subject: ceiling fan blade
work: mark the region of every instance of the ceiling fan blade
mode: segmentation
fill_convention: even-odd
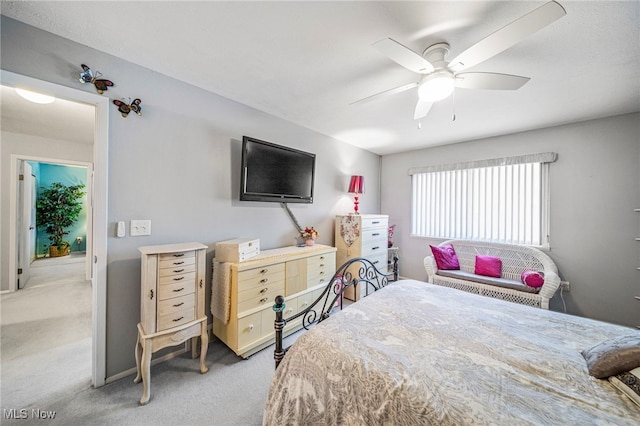
[[[459,71],[473,66],[484,61],[524,40],[525,38],[564,16],[566,12],[562,6],[555,1],[551,1],[516,20],[488,36],[463,52],[451,61],[449,68],[455,71]]]
[[[460,88],[471,89],[504,90],[517,90],[531,79],[527,77],[506,74],[492,73],[468,72],[455,75],[455,86]]]
[[[424,58],[411,50],[405,46],[390,38],[386,38],[372,44],[373,48],[374,47],[381,53],[405,68],[417,73],[424,74],[432,72],[434,69],[433,65]]]
[[[419,99],[416,105],[416,106],[414,114],[414,120],[417,120],[426,116],[430,110],[433,104],[432,102],[424,101]]]
[[[369,102],[381,97],[398,93],[411,89],[418,86],[418,82],[415,82],[384,91],[364,98],[353,102],[349,104],[351,105]]]

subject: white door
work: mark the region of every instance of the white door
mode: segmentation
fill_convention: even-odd
[[[24,288],[30,278],[30,264],[35,255],[35,179],[33,175],[31,166],[25,160],[20,160],[19,169],[20,174],[18,195],[19,201],[18,228],[18,276],[17,289]]]

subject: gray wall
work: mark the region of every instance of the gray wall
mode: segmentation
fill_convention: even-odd
[[[422,263],[429,251],[428,244],[436,241],[410,236],[410,178],[406,171],[411,167],[552,151],[558,153],[558,160],[550,166],[551,212],[550,223],[551,249],[548,253],[557,264],[562,278],[570,282],[571,290],[563,294],[567,312],[573,314],[631,326],[640,325],[640,302],[633,298],[640,293],[640,243],[633,239],[640,236],[640,214],[632,211],[640,206],[640,114],[636,113],[527,132],[386,156],[382,158],[381,212],[390,215],[390,223],[397,224],[394,238],[401,249],[401,275],[421,280],[428,278]],[[565,310],[558,292],[549,306],[553,310]]]
[[[91,92],[92,87],[78,83],[78,75],[82,62],[99,71],[118,85],[104,94],[112,98],[127,97],[142,99],[142,117],[132,114],[124,120],[113,105],[109,121],[109,178],[108,211],[109,229],[107,277],[107,377],[113,376],[136,365],[132,352],[136,341],[136,325],[139,320],[140,288],[140,265],[139,246],[189,241],[196,241],[209,245],[208,270],[216,242],[237,237],[259,238],[264,249],[292,244],[297,231],[286,213],[279,204],[238,201],[241,136],[246,135],[311,152],[317,154],[315,202],[311,205],[289,205],[302,226],[313,226],[320,231],[319,243],[333,245],[333,216],[351,211],[351,198],[346,192],[350,174],[363,174],[367,181],[367,194],[360,199],[362,212],[378,213],[380,157],[280,119],[71,41],[53,35],[2,16],[1,63],[4,70]],[[152,222],[152,236],[115,238],[115,222],[149,218]]]

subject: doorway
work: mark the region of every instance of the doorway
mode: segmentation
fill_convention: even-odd
[[[48,187],[54,183],[60,183],[66,186],[83,185],[84,196],[80,199],[82,208],[75,223],[65,228],[66,234],[63,240],[69,244],[70,253],[74,256],[74,263],[78,263],[81,254],[84,260],[85,280],[91,280],[92,274],[91,252],[92,232],[92,205],[88,202],[92,197],[91,190],[92,170],[91,163],[77,162],[65,162],[61,160],[40,158],[36,161],[33,157],[19,156],[17,160],[18,175],[17,188],[18,199],[17,204],[17,278],[16,289],[20,290],[27,285],[31,277],[31,266],[37,261],[49,256],[48,246],[50,242],[49,237],[42,226],[37,227],[36,219],[36,204],[41,190]],[[41,266],[48,264],[56,265],[62,262],[36,262]]]
[[[6,71],[0,69],[0,75],[3,85],[11,87],[20,87],[39,92],[53,95],[57,98],[95,106],[95,119],[94,140],[91,156],[93,161],[88,164],[91,168],[89,172],[94,177],[90,181],[92,196],[90,200],[92,208],[92,232],[87,232],[87,240],[92,235],[92,241],[87,241],[87,252],[91,253],[88,257],[93,272],[91,276],[91,382],[94,387],[104,386],[106,379],[106,271],[107,249],[107,193],[109,99],[103,96],[43,81]],[[3,292],[15,290],[17,267],[17,198],[17,162],[19,155],[12,155],[9,190],[9,225],[4,229],[5,222],[3,218],[3,235],[9,235],[2,256],[7,256],[8,267],[5,273],[9,276],[8,283],[13,288],[9,289],[3,286]],[[37,160],[41,157],[30,157]]]

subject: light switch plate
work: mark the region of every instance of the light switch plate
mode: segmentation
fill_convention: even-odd
[[[130,225],[130,236],[144,236],[151,235],[151,220],[131,220]]]

